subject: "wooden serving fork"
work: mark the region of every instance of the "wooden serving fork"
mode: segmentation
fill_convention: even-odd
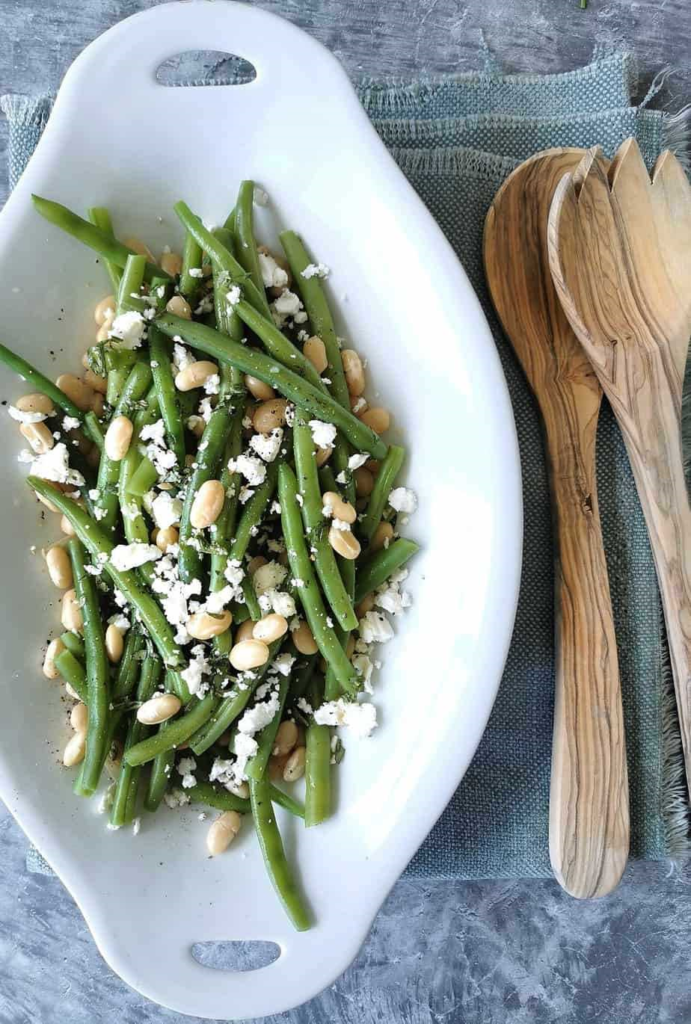
[[[564,176],[556,190],[550,212],[548,236],[549,261],[553,280],[566,314],[596,372],[622,430],[650,536],[664,610],[684,752],[687,782],[691,785],[691,514],[683,467],[681,428],[682,389],[691,327],[691,187],[680,164],[671,152],[662,153],[650,178],[634,139],[622,144],[607,174],[596,151],[590,151],[577,171]]]
[[[590,365],[561,308],[550,277],[547,249],[548,216],[555,187],[563,175],[579,166],[584,149],[545,150],[523,163],[510,175],[494,199],[485,223],[484,248],[485,270],[494,304],[539,404],[544,421],[555,524],[556,570],[556,647],[555,702],[550,803],[550,858],[557,880],[572,895],[580,897],[604,896],[618,884],[627,861],[629,838],[628,785],[616,642],[596,491],[595,442],[602,391]]]

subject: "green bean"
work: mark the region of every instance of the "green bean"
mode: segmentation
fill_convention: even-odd
[[[345,435],[357,450],[369,452],[373,458],[383,459],[388,448],[378,435],[335,401],[329,394],[321,392],[299,376],[266,355],[235,342],[211,328],[168,314],[158,317],[157,324],[169,336],[180,335],[189,344],[221,360],[226,360],[247,374],[254,376],[269,384],[290,400],[303,407],[315,417],[335,424]]]
[[[138,612],[166,666],[173,669],[184,668],[184,658],[174,638],[173,632],[160,607],[152,595],[140,584],[134,571],[117,569],[110,560],[104,562],[105,571],[130,605]],[[71,524],[77,536],[94,558],[98,560],[98,554],[110,557],[114,544],[97,522],[93,520],[77,503],[42,479],[29,476],[26,481],[36,492],[50,499]]]
[[[86,572],[84,557],[84,546],[75,536],[68,543],[72,565],[75,593],[80,604],[83,621],[87,687],[89,713],[85,755],[80,786],[87,796],[92,794],[97,788],[105,755],[105,748],[109,710],[109,664],[106,652],[101,613],[93,577]]]
[[[65,648],[78,659],[83,660],[85,655],[84,643],[81,637],[77,634],[71,631],[65,631],[59,638]]]
[[[213,264],[212,269],[214,289],[214,308],[216,319],[217,329],[239,343],[243,339],[244,327],[234,308],[228,304],[228,293],[232,283],[227,273],[219,268],[218,264]],[[229,250],[233,254],[234,244],[232,234],[224,228],[217,228],[214,232],[214,237]],[[236,372],[236,377],[232,382],[242,388],[242,376]]]
[[[149,293],[145,302],[145,306],[151,306],[155,309],[160,312],[164,310],[168,300],[172,291],[172,283],[170,279],[165,279],[161,277],[155,277],[150,281]]]
[[[89,435],[99,449],[99,452],[103,452],[105,441],[100,422],[94,411],[88,411],[85,417],[85,426]]]
[[[46,219],[100,254],[108,261],[123,269],[129,255],[137,255],[132,249],[124,245],[105,232],[58,203],[32,194],[33,204],[37,211]],[[171,277],[154,264],[146,263],[146,280],[154,276],[166,278]]]
[[[202,727],[193,735],[189,739],[189,746],[198,757],[212,746],[235,721],[245,709],[251,697],[268,670],[275,656],[281,647],[282,638],[269,645],[269,657],[264,665],[255,671],[255,677],[245,690],[231,690],[228,696],[222,698],[213,713]]]
[[[226,272],[235,283],[241,285],[248,299],[253,306],[261,312],[264,307],[265,296],[256,287],[239,262],[220,240],[204,227],[201,221],[189,208],[184,202],[180,201],[174,205],[174,210],[188,231],[208,254],[213,264],[217,265],[219,269]]]
[[[144,256],[136,254],[128,256],[123,272],[117,297],[117,315],[129,311],[139,311],[142,307],[141,289],[147,264]]]
[[[279,471],[279,499],[281,507],[281,518],[291,571],[294,578],[301,581],[297,592],[305,612],[312,633],[322,655],[332,667],[340,685],[353,694],[357,689],[354,670],[331,627],[327,623],[327,616],[313,569],[304,535],[299,506],[297,501],[298,491],[295,474],[287,464],[281,464]]]
[[[315,388],[322,391],[326,391],[326,386],[311,361],[276,327],[272,321],[263,316],[246,301],[241,299],[233,307],[244,324],[252,330],[262,342],[268,353],[272,358],[277,360],[293,372],[307,381]]]
[[[179,466],[184,468],[185,458],[185,446],[184,427],[177,392],[171,367],[170,347],[153,324],[149,329],[149,352],[154,383],[170,449],[174,451]]]
[[[237,212],[234,206],[226,219],[223,226],[225,230],[229,231],[233,235],[235,232]]]
[[[110,458],[105,450],[101,454],[97,483],[99,494],[95,504],[103,513],[100,520],[101,528],[112,533],[115,529],[118,511],[118,497],[117,488],[120,471],[120,462]],[[145,362],[136,362],[127,378],[114,411],[114,417],[125,416],[130,417],[134,406],[145,394],[151,383],[151,369]]]
[[[359,568],[355,598],[357,603],[363,600],[365,596],[380,586],[401,566],[419,550],[419,545],[411,540],[404,538],[399,538],[390,544],[388,548],[383,548],[378,551]]]
[[[269,792],[272,803],[280,806],[295,816],[304,819],[305,817],[305,808],[296,800],[272,783],[269,787]]]
[[[132,767],[124,758],[117,779],[115,793],[110,816],[111,825],[118,828],[132,821],[135,811],[136,799],[141,773],[141,766]],[[150,650],[147,657],[141,664],[141,671],[136,694],[137,701],[143,703],[152,698],[159,681],[162,668],[160,659]],[[124,747],[125,752],[150,734],[152,728],[142,723],[133,714],[128,725]]]
[[[106,397],[109,404],[113,407],[117,405],[126,382],[137,359],[137,351],[116,345],[107,349],[105,359],[107,370],[107,388]],[[138,255],[128,256],[122,276],[117,296],[116,311],[117,315],[133,310],[138,310],[143,303],[138,298],[143,280],[146,263],[145,257]]]
[[[255,622],[259,620],[264,616],[256,595],[253,584],[251,579],[244,577],[242,584],[242,588],[243,594],[250,618]]]
[[[264,779],[282,716],[288,693],[289,685],[288,677],[282,675],[279,680],[278,703],[278,708],[272,720],[262,729],[257,741],[258,746],[256,752],[247,763],[246,772],[248,778],[255,779]]]
[[[112,692],[113,700],[122,699],[130,695],[134,689],[138,677],[141,664],[140,652],[143,650],[145,642],[141,632],[134,626],[127,633],[124,645],[123,654],[119,662]]]
[[[235,795],[225,789],[204,781],[197,781],[195,786],[186,791],[192,802],[206,805],[222,811],[229,811],[233,810],[243,814],[250,813],[250,801]]]
[[[187,583],[192,579],[201,578],[203,560],[201,554],[190,541],[193,540],[193,530],[190,519],[192,507],[198,490],[206,481],[217,478],[219,465],[231,422],[231,414],[229,406],[224,403],[217,406],[213,411],[204,431],[195,459],[195,464],[188,482],[179,527],[179,541],[180,549],[178,567],[181,580]]]
[[[200,278],[196,275],[191,274],[190,270],[201,270],[202,258],[202,248],[188,230],[185,235],[179,286],[180,292],[190,305],[194,306],[200,285]]]
[[[88,704],[88,695],[86,675],[83,665],[71,651],[65,648],[55,659],[55,664],[63,680],[75,691],[82,702]]]
[[[148,457],[143,457],[136,469],[129,478],[126,494],[141,498],[145,494],[153,487],[158,479],[158,473],[154,465]]]
[[[236,528],[236,524],[240,485],[239,474],[228,469],[228,463],[237,458],[242,449],[242,420],[244,412],[244,402],[243,400],[233,413],[222,461],[223,467],[220,478],[226,494],[226,498],[220,515],[216,522],[214,536],[215,545],[223,552],[211,555],[210,591],[215,592],[225,585],[224,573],[228,559],[227,548]]]
[[[246,504],[242,515],[236,529],[229,553],[229,560],[242,561],[246,553],[256,527],[261,521],[275,490],[278,473],[278,458],[266,466],[266,478],[255,490],[253,495]]]
[[[254,181],[246,180],[240,184],[237,202],[234,232],[238,240],[237,253],[238,260],[253,282],[259,293],[264,297],[263,310],[265,317],[270,318],[270,313],[268,301],[266,297],[261,269],[253,227],[253,215]]]
[[[304,305],[314,334],[320,337],[325,347],[328,363],[326,375],[331,380],[330,389],[337,401],[345,408],[350,409],[350,398],[343,368],[339,345],[327,299],[324,292],[321,280],[317,275],[307,278],[303,276],[303,272],[312,261],[299,236],[294,231],[283,231],[279,237],[291,270],[294,281]]]
[[[305,827],[318,825],[327,819],[331,813],[331,739],[329,726],[319,725],[311,720],[306,732],[305,791]]]
[[[304,696],[311,681],[317,666],[318,655],[314,654],[306,657],[304,664],[300,665],[298,669],[292,673],[290,691],[290,696],[291,706],[296,702],[298,698]]]
[[[360,533],[370,541],[381,520],[389,495],[396,477],[400,471],[405,455],[405,450],[399,446],[391,445],[388,450],[377,474],[367,509],[360,525]]]
[[[125,538],[128,543],[149,543],[149,531],[142,512],[142,495],[133,494],[129,487],[137,469],[142,462],[142,458],[138,450],[138,439],[142,427],[154,421],[158,414],[158,400],[150,394],[146,408],[138,413],[134,419],[134,430],[129,449],[121,461],[118,482],[118,497]],[[139,574],[150,584],[154,577],[152,563],[145,563],[139,567]]]
[[[110,238],[114,238],[114,235],[110,213],[107,208],[101,207],[93,207],[88,209],[87,214],[90,222]],[[111,281],[111,284],[115,295],[117,295],[121,274],[120,268],[106,259],[105,266]]]
[[[310,916],[303,902],[287,861],[271,801],[271,790],[268,781],[251,779],[249,783],[251,804],[255,827],[260,848],[268,875],[289,918],[298,931],[307,930],[310,926]]]
[[[150,761],[167,750],[175,749],[182,743],[186,742],[212,715],[218,704],[219,700],[213,692],[209,692],[202,698],[193,703],[184,714],[170,721],[167,730],[160,730],[154,735],[136,744],[125,753],[124,758],[129,764],[136,766]]]
[[[0,343],[0,362],[6,365],[24,380],[31,384],[35,389],[48,397],[70,417],[78,419],[83,426],[85,422],[85,413],[81,410],[51,381],[20,356]]]
[[[147,791],[144,800],[144,806],[150,812],[156,811],[169,784],[175,757],[175,750],[171,748],[156,756],[152,763]],[[164,733],[171,722],[170,720],[161,724],[159,733]]]
[[[302,410],[296,410],[294,430],[294,446],[295,462],[300,494],[302,498],[302,516],[306,533],[314,558],[314,564],[325,596],[338,622],[344,630],[357,628],[357,619],[342,579],[333,549],[329,542],[326,527],[327,523],[322,512],[323,502],[319,484],[318,469],[315,457],[315,447],[310,430]]]

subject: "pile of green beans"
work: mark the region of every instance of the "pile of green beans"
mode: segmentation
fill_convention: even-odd
[[[388,444],[354,413],[327,293],[302,239],[292,230],[279,234],[286,260],[269,256],[255,235],[255,182],[245,180],[223,227],[210,230],[184,201],[173,207],[185,232],[183,254],[159,267],[143,244],[119,242],[108,209],[92,206],[84,218],[52,200],[32,196],[38,214],[100,255],[121,319],[112,332],[110,319],[88,351],[89,364],[106,378],[91,384],[106,397],[87,412],[25,359],[0,344],[0,361],[53,404],[46,414],[52,437],[61,437],[61,416],[76,420],[94,448],[67,452],[84,481],[78,486],[48,478],[40,461],[27,482],[42,502],[61,514],[74,593],[63,596],[63,630],[46,655],[45,675],[61,677],[82,706],[71,718],[75,735],[64,765],[79,765],[74,791],[88,798],[105,784],[105,768],[117,773],[110,789],[110,826],[139,828],[140,815],[192,801],[216,809],[237,831],[239,816],[251,817],[270,881],[296,930],[310,928],[312,917],[281,839],[276,807],[314,828],[333,814],[333,767],[343,748],[314,712],[330,700],[356,701],[364,685],[352,646],[379,588],[419,549],[413,541],[393,535],[394,511],[388,500],[406,457],[402,446]],[[274,284],[263,279],[274,258],[286,272],[295,322],[276,314]],[[188,346],[190,359],[215,361],[200,383],[178,379],[179,345]],[[353,466],[366,458],[376,460],[370,495],[357,497]],[[273,401],[276,431],[261,437],[255,402]],[[305,773],[305,805],[281,787]],[[328,490],[341,498],[343,518],[335,522],[323,498]],[[319,364],[304,342],[309,335],[321,338],[326,356]],[[336,429],[331,451],[314,441],[329,423]],[[208,521],[200,511],[205,493],[216,503]],[[340,544],[338,530],[351,530],[359,543]]]

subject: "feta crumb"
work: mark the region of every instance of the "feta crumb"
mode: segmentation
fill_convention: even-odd
[[[44,421],[48,418],[47,413],[37,412],[29,412],[21,410],[10,404],[7,410],[10,416],[17,421],[23,424],[31,424]],[[76,424],[79,425],[78,419]]]
[[[258,257],[263,283],[265,288],[270,288],[274,287],[285,288],[288,283],[288,276],[286,272],[277,262],[274,257],[268,254],[258,253]]]
[[[287,653],[284,653],[275,658],[271,668],[280,674],[286,677],[290,675],[293,666],[297,658]]]
[[[62,421],[62,425],[63,429],[67,432],[78,429],[81,425],[78,418],[69,416],[65,416]]]
[[[175,809],[190,803],[190,798],[182,789],[174,788],[164,793],[164,800],[167,806],[171,809]]]
[[[141,819],[138,815],[138,817],[134,818],[132,822],[132,835],[136,837],[139,833],[141,828]]]
[[[231,310],[242,298],[242,293],[240,287],[234,284],[228,291],[226,297],[226,304]]]
[[[247,481],[249,485],[257,486],[263,483],[266,477],[266,467],[260,458],[244,454],[240,454],[236,459],[230,459],[227,465],[230,472],[236,472],[241,474]]]
[[[357,415],[359,413],[364,410],[367,405],[366,399],[362,396],[360,396],[353,405],[352,410],[353,414]]]
[[[314,719],[317,724],[333,726],[346,726],[356,738],[368,738],[377,725],[375,705],[368,703],[350,703],[341,698],[336,701],[329,702],[324,704],[314,712]]]
[[[301,272],[301,276],[306,279],[310,279],[314,277],[325,278],[330,274],[330,268],[321,262],[317,264],[311,263]]]
[[[336,517],[334,517],[331,524],[333,528],[339,531],[344,532],[351,532],[351,525],[347,522]]]
[[[151,561],[156,561],[162,557],[162,552],[154,545],[138,542],[127,544],[117,545],[112,549],[109,560],[115,569],[125,571],[135,568]]]
[[[404,487],[393,488],[389,495],[388,502],[391,507],[398,512],[408,513],[413,514],[417,508],[417,498],[415,494],[411,489]]]
[[[173,363],[177,371],[183,370],[197,361],[192,353],[180,342],[175,342],[173,350]]]
[[[363,466],[368,461],[370,457],[368,453],[357,453],[349,457],[348,462],[348,469],[353,471]]]
[[[203,386],[204,390],[207,395],[217,395],[220,390],[220,378],[219,374],[213,374],[205,379]]]
[[[271,610],[276,613],[288,618],[296,614],[296,606],[294,598],[290,594],[282,592],[275,588],[269,588],[264,593],[259,600],[263,610],[267,611]],[[266,607],[262,607],[262,601]]]
[[[152,502],[151,507],[151,512],[155,525],[160,529],[164,529],[179,524],[182,512],[182,501],[178,498],[172,497],[168,491],[161,491]]]
[[[128,310],[115,318],[109,332],[109,336],[120,341],[118,348],[133,350],[140,347],[146,330],[146,322],[143,316],[137,310]]]
[[[193,278],[203,278],[203,271],[201,267],[197,268],[198,267],[193,267],[188,270],[189,276]]]
[[[111,624],[115,626],[123,633],[127,632],[131,625],[129,618],[121,612],[120,612],[113,615],[108,618],[108,624]]]
[[[336,438],[337,430],[336,425],[316,419],[308,421],[314,443],[319,447],[323,449],[333,448],[334,442]]]
[[[198,412],[204,422],[208,423],[211,417],[212,412],[211,397],[206,397],[200,401]]]
[[[270,561],[256,569],[253,578],[253,584],[257,597],[261,596],[270,589],[280,587],[288,575],[287,569],[278,562],[274,561]]]
[[[269,201],[269,197],[266,191],[257,185],[255,184],[253,192],[253,203],[260,207],[266,207]]]
[[[250,446],[265,462],[270,463],[274,461],[278,454],[282,443],[284,434],[282,428],[275,428],[268,434],[255,434],[251,437],[249,442]]]
[[[360,637],[366,643],[384,643],[389,641],[394,635],[393,629],[389,622],[383,614],[375,611],[370,611],[360,620],[359,627]]]
[[[85,482],[82,474],[75,470],[69,468],[69,454],[65,443],[58,443],[50,450],[40,455],[36,455],[24,449],[17,459],[22,462],[30,462],[32,466],[31,472],[42,479],[71,485],[77,487],[83,486]]]
[[[358,674],[362,677],[364,690],[368,693],[373,693],[371,682],[373,667],[373,663],[367,655],[363,653],[356,653],[351,660],[353,666]]]
[[[299,697],[296,703],[297,708],[306,716],[313,714],[313,708],[307,701],[304,697]]]
[[[183,789],[193,788],[198,783],[194,773],[197,767],[197,763],[194,757],[182,757],[177,765],[177,771],[182,777],[182,785]]]

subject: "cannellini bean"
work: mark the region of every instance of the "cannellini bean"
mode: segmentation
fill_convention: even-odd
[[[316,453],[315,457],[317,465],[320,468],[328,462],[333,453],[334,448],[322,448],[318,445],[316,448]]]
[[[73,730],[77,733],[86,733],[88,726],[88,709],[86,705],[80,702],[73,707],[70,716],[70,723]]]
[[[55,441],[51,431],[44,422],[38,422],[34,423],[22,423],[19,428],[22,435],[27,441],[34,452],[38,454],[43,454],[53,448]]]
[[[142,704],[137,711],[137,719],[144,724],[152,725],[161,723],[173,717],[180,709],[182,705],[180,699],[173,694],[167,693],[162,695],[154,697]]]
[[[104,442],[105,452],[112,461],[121,461],[128,452],[133,434],[133,422],[126,416],[121,415],[114,418],[111,422],[106,432]]]
[[[290,782],[296,781],[304,775],[306,755],[306,749],[303,745],[293,750],[286,761],[283,773],[283,781]]]
[[[284,426],[286,421],[286,414],[287,400],[280,398],[276,398],[263,402],[257,406],[252,416],[252,422],[255,430],[260,433],[265,434],[269,434],[272,430]]]
[[[42,413],[48,416],[54,415],[55,409],[53,402],[48,396],[39,393],[25,395],[19,398],[16,403],[16,407],[20,410],[24,412]]]
[[[70,373],[61,375],[56,379],[56,384],[79,409],[85,412],[91,410],[94,397],[94,390],[77,377]]]
[[[187,428],[192,432],[195,437],[200,438],[202,437],[206,424],[204,420],[201,416],[194,414],[187,419]]]
[[[87,368],[83,376],[84,382],[98,393],[105,395],[107,391],[107,381],[106,377],[96,374],[89,368]]]
[[[342,557],[351,560],[356,559],[360,553],[361,546],[358,540],[350,530],[340,530],[333,526],[329,529],[328,539],[333,549]]]
[[[107,316],[103,323],[99,328],[96,334],[95,339],[98,344],[106,341],[109,339],[114,320],[114,316]]]
[[[105,645],[108,658],[111,662],[115,664],[119,662],[123,654],[124,644],[123,634],[119,627],[113,623],[107,626],[105,637]]]
[[[173,525],[156,531],[154,542],[159,549],[165,554],[170,546],[177,544],[179,540],[179,532]]]
[[[241,825],[241,815],[235,811],[227,811],[220,815],[209,828],[206,841],[207,849],[211,856],[215,856],[225,851],[239,832]]]
[[[207,528],[215,523],[222,511],[225,498],[225,490],[220,480],[206,480],[195,494],[190,513],[190,522],[193,528],[198,529]]]
[[[365,376],[362,362],[357,352],[351,349],[344,349],[341,354],[346,381],[350,395],[358,397],[362,395],[365,389]]]
[[[283,772],[289,755],[285,755],[280,757],[274,756],[270,757],[268,767],[268,772],[269,778],[273,783],[283,779]]]
[[[114,316],[116,308],[116,298],[112,295],[106,295],[96,306],[94,310],[94,317],[96,324],[100,327],[108,317],[112,320]]]
[[[388,411],[379,407],[375,407],[368,409],[359,416],[360,420],[378,434],[384,433],[390,426],[390,415]]]
[[[304,343],[303,350],[303,354],[312,364],[320,375],[328,368],[328,359],[324,343],[320,337],[316,336],[312,336]]]
[[[198,360],[178,372],[175,378],[175,386],[180,391],[186,392],[202,386],[211,377],[219,373],[218,367],[215,363],[205,360]]]
[[[298,736],[298,729],[295,722],[287,720],[281,723],[277,731],[272,752],[272,756],[284,756],[290,754],[297,744]]]
[[[261,401],[266,401],[275,398],[275,392],[272,387],[259,379],[250,375],[245,375],[244,382],[247,389],[254,398]]]
[[[131,236],[124,240],[123,244],[133,250],[136,254],[145,256],[148,261],[155,264],[157,262],[155,257],[150,249],[142,240],[135,236]]]
[[[377,551],[384,547],[388,547],[388,543],[393,539],[394,531],[392,524],[388,522],[382,522],[376,528],[370,541],[370,551]]]
[[[55,664],[55,659],[66,649],[60,639],[56,638],[49,643],[45,655],[42,670],[45,677],[52,680],[58,678],[60,674]]]
[[[254,623],[251,619],[247,619],[239,625],[235,633],[234,642],[236,645],[241,643],[244,641],[253,639],[253,635]]]
[[[177,253],[171,252],[162,254],[159,261],[161,269],[172,276],[176,276],[180,274],[182,267],[182,256]]]
[[[249,787],[247,782],[240,782],[238,783],[234,783],[226,784],[226,788],[234,795],[242,799],[249,799]],[[218,738],[221,746],[225,745],[227,746],[230,741],[230,735],[226,744],[223,744],[223,737]]]
[[[322,501],[324,509],[328,511],[329,517],[338,519],[346,522],[350,524],[354,523],[357,517],[354,507],[348,502],[343,500],[339,494],[331,491],[328,491],[323,494]]]
[[[276,640],[285,635],[288,629],[288,623],[284,616],[276,613],[272,613],[265,616],[260,620],[254,623],[253,632],[254,639],[262,641],[267,644],[271,644]]]
[[[99,420],[103,417],[105,410],[105,400],[104,395],[99,392],[96,392],[92,403],[91,409]]]
[[[86,734],[82,732],[77,732],[68,742],[64,750],[63,757],[63,764],[67,767],[71,767],[80,763],[84,759],[86,747]]]
[[[247,572],[251,577],[263,565],[267,564],[267,559],[263,556],[257,555],[250,560],[247,566]]]
[[[369,408],[367,401],[361,396],[356,396],[350,395],[350,406],[351,410],[355,415],[359,416]]]
[[[254,639],[247,639],[235,644],[231,650],[229,657],[230,663],[239,671],[245,671],[259,667],[267,662],[269,655],[269,649],[267,645],[261,641]]]
[[[363,465],[354,471],[353,476],[357,497],[368,497],[372,492],[374,485],[374,475],[366,468]]]
[[[35,496],[39,501],[53,513],[59,513],[59,509],[47,498],[42,495],[36,493]],[[57,490],[57,486],[55,489]]]
[[[75,632],[81,632],[83,629],[83,618],[80,606],[74,589],[72,588],[65,592],[62,598],[61,615],[61,621],[64,628]]]
[[[360,621],[367,613],[374,608],[374,594],[369,592],[355,607],[355,614]]]
[[[345,652],[348,659],[352,658],[355,650],[355,638],[353,633],[350,633],[347,639],[346,643]]]
[[[55,545],[48,549],[46,556],[46,563],[51,582],[59,589],[67,589],[73,587],[73,577],[71,561],[67,551],[59,545]]]
[[[198,612],[192,615],[186,624],[187,630],[192,637],[199,640],[208,640],[225,632],[230,626],[232,622],[232,613],[226,610],[216,614],[210,614],[206,612]]]
[[[166,310],[170,313],[191,321],[192,318],[192,309],[188,302],[180,295],[175,295],[166,303]]]
[[[100,451],[97,445],[94,444],[85,457],[88,465],[93,468],[97,468],[100,464]]]
[[[300,654],[311,655],[317,653],[318,647],[308,624],[304,619],[296,630],[292,631],[291,636],[294,645]]]
[[[63,533],[68,537],[72,537],[76,535],[71,523],[66,516],[62,515],[60,522],[60,528]]]

